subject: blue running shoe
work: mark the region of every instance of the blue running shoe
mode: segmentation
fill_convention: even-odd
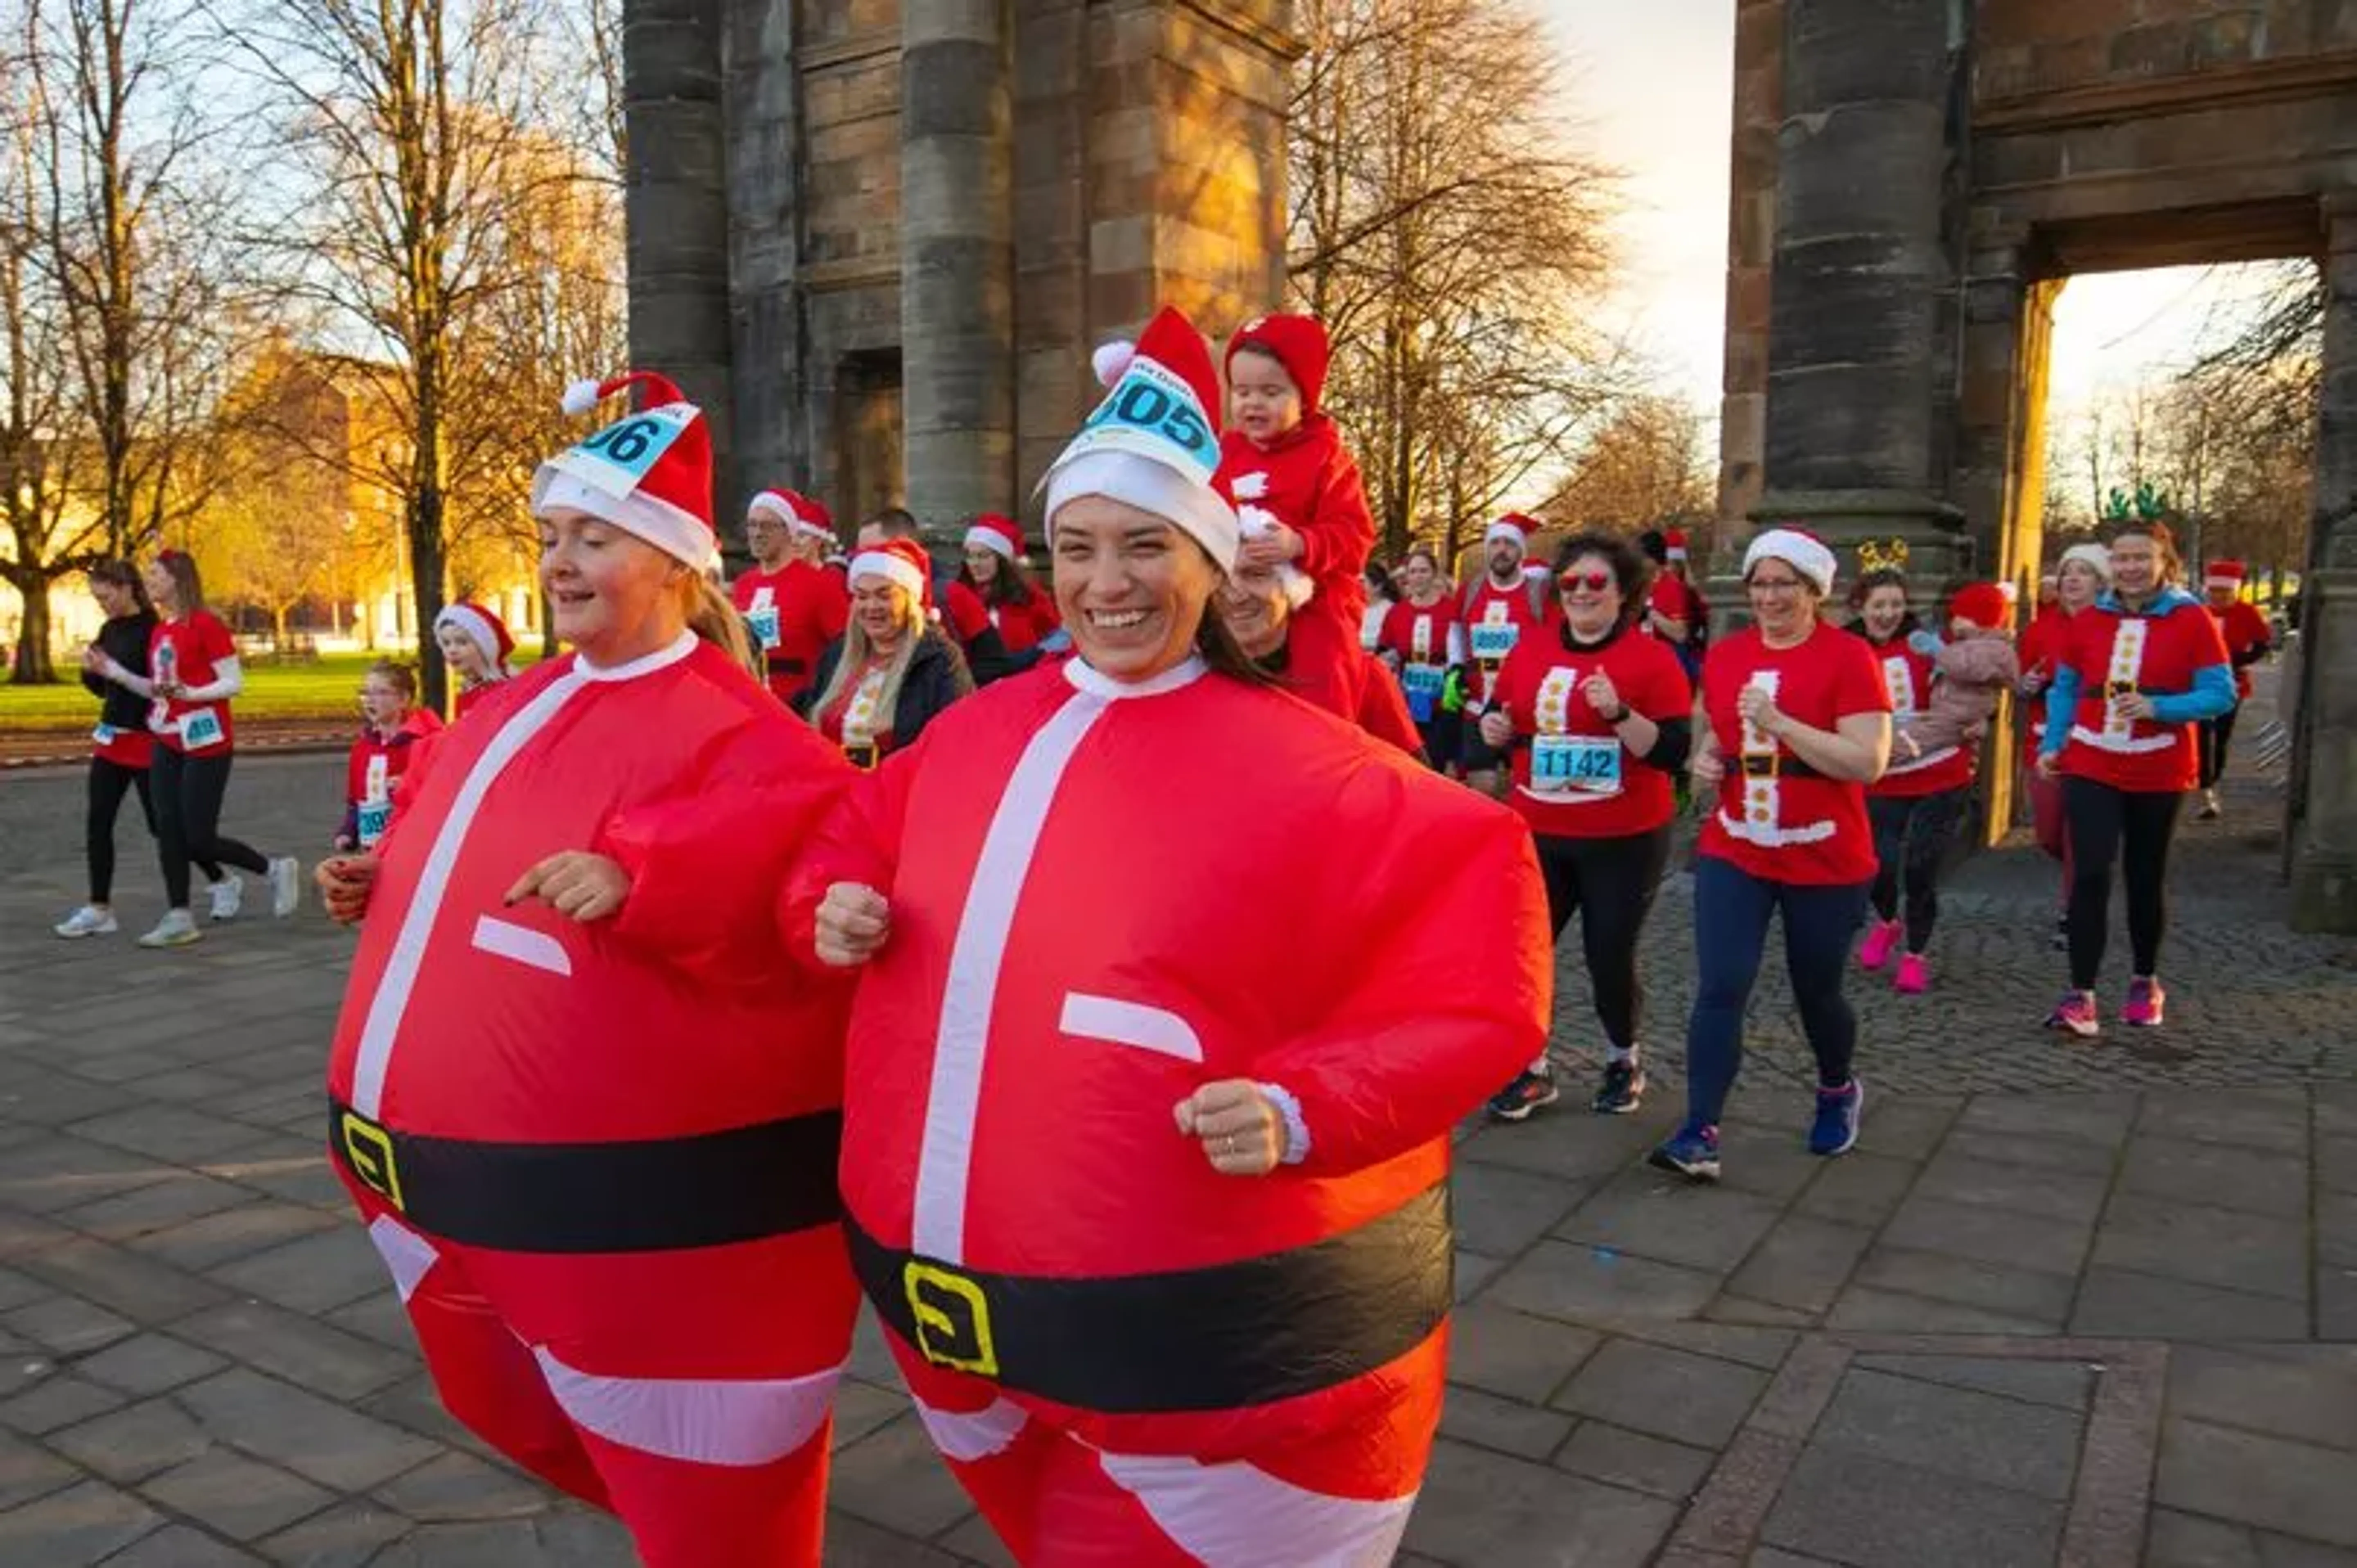
[[[1696,1182],[1717,1181],[1721,1176],[1717,1131],[1714,1126],[1701,1125],[1690,1121],[1649,1155],[1649,1163],[1655,1167],[1673,1172]]]
[[[1859,1134],[1863,1100],[1863,1083],[1854,1076],[1846,1088],[1837,1090],[1817,1090],[1814,1119],[1809,1137],[1809,1149],[1813,1155],[1829,1157],[1841,1155],[1854,1148]]]

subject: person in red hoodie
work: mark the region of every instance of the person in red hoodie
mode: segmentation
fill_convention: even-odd
[[[831,515],[820,502],[789,489],[764,489],[748,503],[745,533],[756,564],[732,584],[731,595],[765,663],[769,689],[789,706],[810,686],[819,654],[845,631],[850,609],[846,584],[823,566],[828,550],[835,542]]]
[[[1008,655],[1022,668],[1039,656],[1033,650],[1054,653],[1069,646],[1050,596],[1038,584],[1025,557],[1024,542],[1019,523],[999,513],[978,514],[963,537],[963,564],[957,580],[980,599]]]
[[[2221,814],[2216,789],[2223,774],[2239,707],[2253,693],[2249,668],[2266,658],[2272,649],[2272,630],[2256,607],[2241,597],[2247,573],[2244,563],[2237,560],[2213,561],[2205,571],[2204,592],[2208,608],[2222,635],[2233,672],[2237,705],[2201,725],[2199,781],[2203,798],[2198,820],[2214,820]]]
[[[1331,349],[1324,328],[1311,316],[1272,314],[1247,322],[1229,343],[1226,363],[1232,423],[1222,438],[1221,466],[1214,484],[1234,502],[1243,542],[1242,560],[1251,565],[1290,565],[1308,577],[1316,591],[1288,635],[1292,687],[1304,699],[1350,719],[1359,693],[1356,653],[1367,600],[1364,575],[1376,535],[1358,468],[1335,422],[1319,406]]]
[[[416,707],[417,683],[412,668],[391,660],[380,660],[370,669],[360,690],[364,725],[349,756],[345,811],[332,843],[337,852],[372,851],[390,824],[395,782],[405,773],[416,752],[416,742],[444,727],[432,712]]]

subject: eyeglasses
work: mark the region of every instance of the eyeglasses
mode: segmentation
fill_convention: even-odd
[[[1599,593],[1612,585],[1614,578],[1608,571],[1592,571],[1583,574],[1564,575],[1559,581],[1559,592],[1566,594],[1582,587],[1592,593]]]

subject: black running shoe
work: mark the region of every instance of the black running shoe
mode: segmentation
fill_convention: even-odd
[[[1645,1077],[1634,1058],[1624,1060],[1607,1062],[1601,1084],[1592,1101],[1592,1109],[1596,1113],[1618,1115],[1633,1112],[1639,1108],[1645,1087]]]

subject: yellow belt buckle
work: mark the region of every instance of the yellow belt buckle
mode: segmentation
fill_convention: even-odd
[[[912,1260],[904,1268],[904,1288],[912,1311],[918,1350],[933,1365],[994,1378],[999,1371],[986,1300],[979,1283],[949,1269]]]
[[[880,761],[878,746],[872,743],[856,746],[846,746],[843,748],[846,757],[854,767],[865,770],[873,770]]]
[[[354,1111],[347,1110],[342,1113],[340,1129],[347,1162],[361,1183],[388,1200],[396,1210],[404,1210],[393,1147],[388,1132]]]

